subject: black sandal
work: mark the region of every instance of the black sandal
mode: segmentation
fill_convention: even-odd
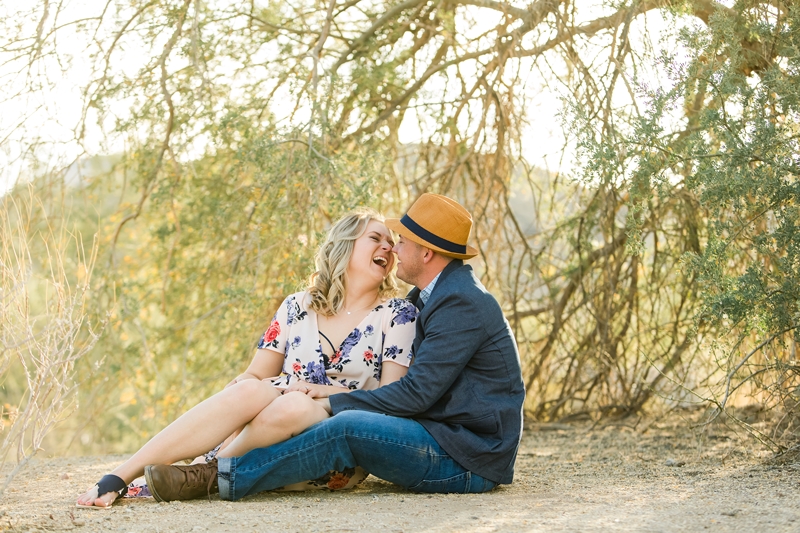
[[[128,490],[128,484],[118,476],[111,474],[103,476],[100,481],[96,485],[98,488],[98,498],[110,492],[116,492],[119,494],[118,499],[126,494]],[[89,505],[76,504],[77,507],[81,508],[104,509],[110,509],[114,503],[112,501],[112,505],[105,506]]]

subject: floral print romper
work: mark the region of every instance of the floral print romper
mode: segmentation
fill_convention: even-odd
[[[305,291],[289,296],[284,300],[258,345],[258,349],[268,349],[284,353],[284,362],[281,376],[272,381],[275,387],[284,388],[299,381],[322,385],[339,386],[355,390],[360,389],[369,390],[379,387],[382,363],[389,361],[408,367],[413,357],[412,346],[416,330],[415,322],[418,312],[412,303],[403,299],[392,299],[376,305],[336,349],[332,357],[328,357],[322,350],[317,315],[310,307],[311,296]],[[343,489],[355,486],[369,474],[357,467],[343,472],[331,472],[319,479],[287,486],[282,490],[305,490],[311,488]]]
[[[257,347],[284,353],[284,362],[281,375],[272,381],[275,387],[284,389],[294,382],[303,381],[315,384],[345,387],[353,390],[362,389],[369,390],[379,387],[382,363],[389,360],[407,367],[413,358],[412,347],[416,329],[415,323],[418,311],[410,301],[403,299],[390,299],[377,305],[368,314],[344,340],[331,358],[322,351],[316,311],[309,306],[312,297],[304,291],[289,296],[283,301]],[[278,490],[293,491],[324,488],[333,489],[351,488],[369,476],[361,467],[354,467],[341,472],[333,471],[318,479],[289,485]],[[128,497],[150,497],[148,488],[137,480],[130,484]],[[217,448],[205,456],[209,460],[216,454]]]

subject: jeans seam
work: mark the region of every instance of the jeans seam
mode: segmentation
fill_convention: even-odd
[[[466,478],[466,484],[465,488],[464,493],[468,492],[470,485],[471,471],[465,471],[465,472],[452,476],[442,479],[424,479],[415,485],[407,488],[413,491],[418,487],[426,483],[448,483],[454,480],[464,477]]]
[[[307,451],[321,444],[320,442],[316,442],[304,448],[296,448],[283,454],[274,456],[267,462],[256,465],[252,468],[247,470],[243,470],[243,472],[248,472],[254,470],[262,470],[264,466],[283,458]],[[405,444],[406,443],[393,441],[386,439],[367,436],[359,437],[365,440],[380,443],[391,443],[392,445],[399,446],[410,449],[418,449],[417,447]],[[429,453],[428,455],[432,457],[450,457],[450,455],[438,453]],[[231,461],[231,475],[233,478],[233,473],[236,467],[234,466],[237,461]],[[348,436],[357,436],[351,434]]]

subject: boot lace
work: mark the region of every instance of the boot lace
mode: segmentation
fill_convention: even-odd
[[[205,487],[209,501],[211,496],[211,489],[215,486],[217,477],[216,472],[217,460],[213,459],[207,463],[202,463],[194,465],[185,466],[186,480],[186,484],[188,488],[201,488]]]

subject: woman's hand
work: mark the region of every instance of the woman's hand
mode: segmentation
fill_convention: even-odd
[[[301,381],[293,382],[284,392],[284,393],[296,391],[301,392],[312,398],[326,398],[333,394],[344,392],[349,392],[349,389],[341,387],[313,384]]]
[[[229,387],[245,379],[269,379],[268,376],[277,376],[280,374],[284,359],[284,354],[268,349],[258,349],[252,361],[244,373],[239,375],[227,384],[225,388]]]
[[[246,379],[260,379],[255,376],[249,373],[246,372],[241,374],[229,382],[224,388],[225,389],[237,383]]]
[[[329,414],[327,415],[333,415],[332,410],[329,399],[327,398],[320,398],[313,400],[316,402]]]

